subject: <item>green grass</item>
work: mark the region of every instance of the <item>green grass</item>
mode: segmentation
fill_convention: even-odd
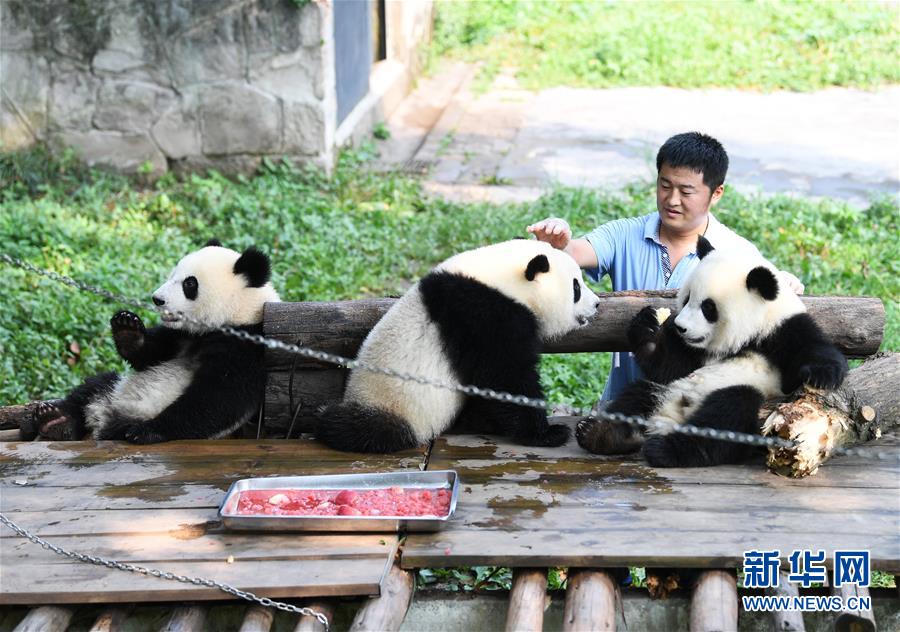
[[[432,55],[484,62],[482,80],[488,80],[503,68],[514,70],[523,86],[533,89],[560,86],[605,88],[627,86],[725,87],[769,90],[784,89],[805,91],[834,86],[870,87],[900,81],[900,64],[896,63],[900,44],[900,21],[896,8],[880,2],[728,2],[701,0],[686,2],[615,2],[546,0],[474,2],[438,0]]]
[[[399,294],[437,262],[461,250],[523,234],[525,225],[549,215],[567,216],[576,232],[585,232],[603,221],[648,213],[656,207],[651,186],[638,183],[619,197],[582,189],[558,189],[527,205],[454,204],[423,197],[418,180],[398,175],[371,174],[363,168],[371,149],[343,154],[333,176],[269,161],[259,176],[231,181],[215,174],[192,177],[182,183],[168,177],[143,190],[123,178],[85,169],[68,157],[56,162],[39,151],[0,156],[0,242],[3,250],[37,265],[126,295],[147,298],[181,256],[215,236],[236,250],[255,243],[273,256],[275,285],[285,300],[330,300]],[[838,202],[749,197],[728,190],[716,213],[725,223],[756,243],[776,264],[801,276],[809,293],[874,295],[884,299],[888,311],[884,349],[900,350],[900,253],[897,242],[898,202],[885,199],[860,212]],[[100,371],[123,368],[108,334],[108,319],[119,306],[18,269],[4,269],[4,299],[0,305],[0,405],[60,396],[86,376]],[[549,400],[590,406],[602,390],[609,367],[609,354],[545,355],[541,373]]]

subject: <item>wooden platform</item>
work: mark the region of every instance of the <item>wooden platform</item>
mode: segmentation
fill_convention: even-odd
[[[462,487],[456,516],[442,533],[407,537],[400,563],[407,568],[479,565],[602,567],[630,565],[712,567],[739,567],[745,549],[779,549],[785,558],[794,549],[870,549],[873,569],[900,572],[900,468],[899,464],[841,457],[828,462],[817,475],[803,480],[783,479],[767,472],[762,464],[681,470],[654,470],[635,458],[613,459],[587,454],[573,443],[557,449],[524,448],[495,437],[448,435],[437,440],[427,460],[423,450],[387,456],[351,455],[331,451],[310,440],[173,442],[151,446],[88,442],[0,443],[0,510],[21,525],[65,548],[187,575],[214,578],[269,597],[375,595],[396,554],[399,538],[380,534],[357,535],[243,534],[224,532],[215,515],[228,484],[242,477],[427,469],[457,469]],[[3,570],[0,604],[46,604],[224,599],[220,591],[125,573],[64,559],[0,527],[0,564]],[[896,450],[900,442],[892,436],[869,449]]]
[[[262,476],[417,470],[424,466],[424,451],[369,457],[364,462],[323,448],[311,440],[283,441],[230,441],[174,442],[149,446],[134,446],[110,442],[64,442],[0,443],[0,510],[11,520],[62,547],[84,553],[147,566],[184,575],[212,578],[271,598],[335,595],[376,595],[397,551],[398,537],[384,534],[343,535],[243,534],[225,532],[217,519],[217,508],[232,480]],[[72,561],[41,548],[0,525],[0,565],[3,569],[0,604],[42,604],[222,599],[228,596],[215,589],[152,578]]]
[[[571,440],[566,447],[550,449],[524,448],[496,438],[447,434],[436,441],[429,459],[428,469],[456,469],[463,483],[455,519],[440,534],[410,535],[404,544],[401,562],[407,568],[477,565],[594,567],[643,566],[740,567],[745,550],[780,550],[784,559],[795,549],[825,549],[830,559],[835,549],[863,549],[871,551],[872,569],[900,572],[900,462],[874,462],[859,458],[838,457],[825,464],[816,475],[805,479],[786,479],[767,472],[760,457],[758,464],[685,469],[652,469],[635,457],[624,459],[587,454]],[[873,444],[869,449],[896,449],[900,442],[893,436]]]

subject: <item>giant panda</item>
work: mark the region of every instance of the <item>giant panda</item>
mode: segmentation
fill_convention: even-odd
[[[580,268],[569,255],[535,240],[516,239],[460,253],[443,262],[406,292],[373,328],[361,346],[357,359],[374,365],[445,383],[466,384],[542,399],[538,368],[542,341],[556,338],[586,323],[595,314],[600,299],[585,286]],[[548,424],[545,410],[485,399],[359,369],[350,374],[342,402],[320,409],[316,426],[317,437],[332,448],[348,451],[386,453],[427,444],[458,421],[457,429],[508,435],[521,444],[533,446],[559,446],[568,440],[569,427]]]
[[[701,236],[696,250],[701,261],[678,292],[679,312],[668,317],[660,326],[654,308],[647,307],[637,314],[629,327],[628,338],[645,378],[629,386],[607,407],[605,411],[642,416],[652,420],[757,434],[761,428],[757,417],[764,400],[786,396],[804,384],[823,389],[836,389],[848,372],[847,361],[806,312],[805,306],[797,295],[779,282],[776,268],[762,259],[716,250]],[[741,444],[655,431],[645,440],[642,433],[625,424],[587,419],[578,424],[575,434],[580,445],[593,453],[610,454],[631,452],[642,448],[647,463],[661,467],[692,467],[738,462],[748,457],[753,449]]]
[[[152,301],[162,313],[162,325],[148,329],[138,316],[128,311],[120,311],[109,321],[117,351],[134,371],[121,375],[111,371],[89,378],[61,401],[39,403],[35,410],[31,432],[53,437],[79,438],[89,433],[96,439],[121,439],[143,444],[178,439],[215,438],[226,436],[251,418],[259,408],[265,384],[263,347],[214,330],[225,325],[256,334],[262,334],[263,304],[280,300],[270,281],[270,260],[253,246],[242,253],[223,247],[217,240],[211,240],[204,247],[183,257],[160,287],[152,295]],[[180,319],[175,315],[180,312],[193,320]]]

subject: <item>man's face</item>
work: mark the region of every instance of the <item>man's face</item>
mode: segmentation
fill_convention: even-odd
[[[673,233],[685,234],[701,230],[706,225],[708,211],[721,197],[724,189],[721,185],[713,192],[703,181],[703,174],[686,167],[672,167],[664,163],[659,171],[657,181],[657,207],[662,224]]]

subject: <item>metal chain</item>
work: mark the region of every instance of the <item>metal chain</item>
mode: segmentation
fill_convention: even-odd
[[[684,424],[676,424],[654,419],[649,420],[639,416],[599,411],[589,408],[580,408],[565,404],[551,405],[545,400],[474,386],[441,381],[373,365],[364,361],[357,360],[295,344],[287,343],[224,325],[215,330],[252,343],[261,345],[271,350],[278,350],[355,370],[363,370],[384,375],[402,380],[502,402],[545,410],[550,413],[556,410],[569,415],[622,424],[640,428],[736,443],[759,447],[791,449],[797,447],[795,442],[777,437],[770,437]],[[42,269],[0,251],[0,260],[75,288],[119,302],[145,309],[157,311],[170,318],[194,324],[206,329],[204,323],[181,312],[158,309],[138,300],[125,297],[54,272]],[[831,455],[857,456],[875,460],[900,460],[900,454],[850,448],[837,448],[832,448]]]
[[[19,535],[42,547],[55,553],[82,562],[153,577],[217,589],[245,600],[257,603],[266,607],[273,607],[279,610],[314,617],[324,628],[328,632],[329,624],[327,617],[322,613],[311,609],[273,600],[266,597],[260,597],[250,592],[241,590],[231,585],[208,579],[180,575],[155,569],[79,553],[67,550],[53,544],[32,533],[8,519],[4,514],[0,513],[0,521]]]

